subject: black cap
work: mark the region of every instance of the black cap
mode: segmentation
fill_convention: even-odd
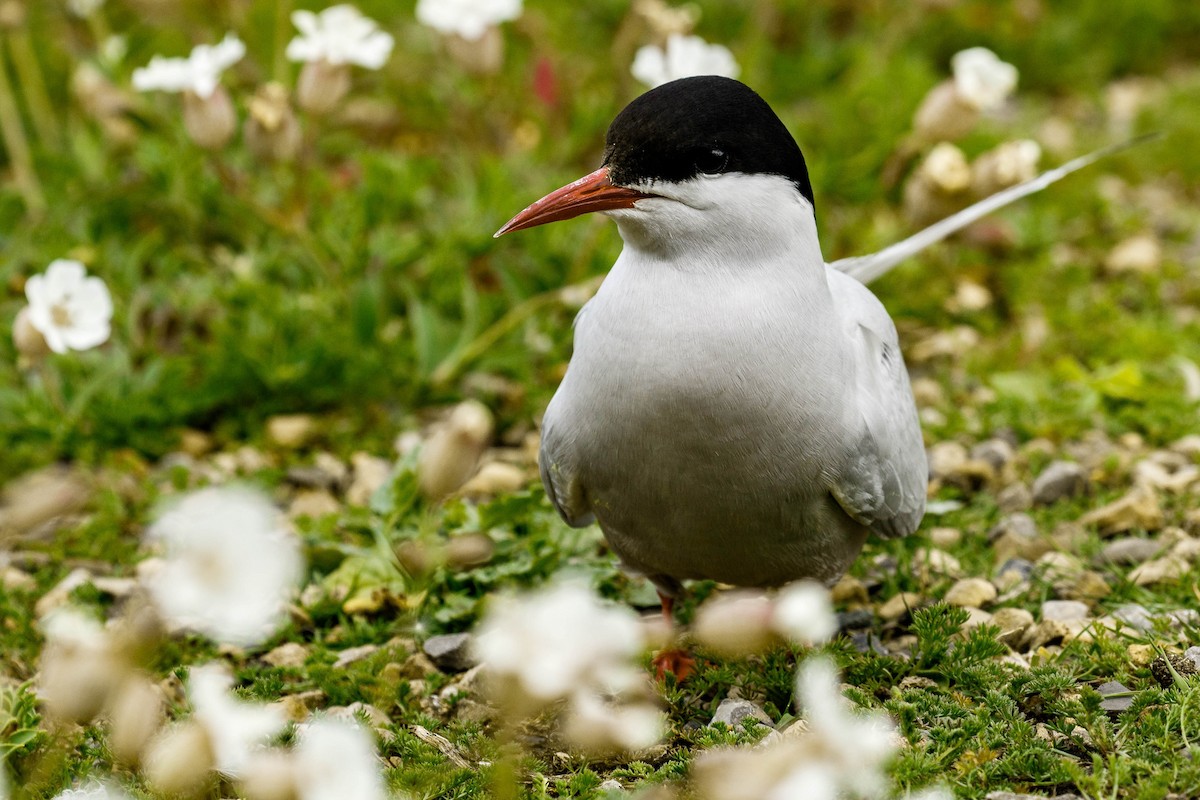
[[[802,196],[813,205],[813,191],[801,150],[781,120],[758,94],[737,80],[716,76],[701,76],[675,80],[650,90],[632,101],[613,121],[607,133],[604,160],[614,184],[630,185],[656,180],[680,182],[704,173],[735,173],[780,175],[792,181]]]

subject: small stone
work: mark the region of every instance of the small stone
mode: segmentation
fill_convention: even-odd
[[[958,581],[945,595],[945,602],[952,605],[979,608],[995,600],[997,596],[997,590],[991,582],[981,578],[965,578]]]
[[[1078,558],[1063,552],[1047,552],[1038,559],[1035,566],[1039,569],[1046,580],[1058,583],[1060,582],[1068,584],[1075,581],[1084,571],[1084,566]]]
[[[0,584],[6,592],[32,592],[37,590],[37,583],[33,576],[17,567],[5,566],[0,572]]]
[[[1034,617],[1030,612],[1024,609],[1013,607],[1006,607],[995,610],[991,622],[1000,629],[999,639],[1002,643],[1015,648],[1022,640],[1027,632],[1034,624]]]
[[[1194,458],[1200,455],[1200,434],[1191,434],[1183,437],[1172,444],[1169,448],[1174,452],[1179,453],[1190,458]]]
[[[775,724],[768,715],[756,704],[748,700],[727,698],[722,700],[709,724],[713,725],[721,722],[730,729],[741,728],[745,719],[753,719],[765,726],[773,728]]]
[[[325,710],[325,714],[332,718],[357,723],[360,717],[365,717],[370,727],[385,741],[390,741],[394,736],[389,729],[393,722],[389,715],[377,707],[363,702],[354,702],[346,706],[332,706]]]
[[[1110,681],[1100,685],[1096,690],[1105,698],[1100,704],[1101,709],[1114,715],[1129,709],[1132,705],[1134,698],[1127,687],[1116,681]],[[1113,696],[1115,695],[1131,695],[1129,696]]]
[[[9,483],[0,496],[0,535],[7,529],[21,535],[29,534],[51,520],[80,511],[89,502],[91,491],[88,482],[77,472],[64,467],[50,467],[25,475]]]
[[[473,642],[470,633],[457,633],[433,636],[425,641],[422,647],[424,652],[441,671],[450,673],[467,671],[479,662],[473,651]]]
[[[1014,556],[1034,561],[1049,551],[1054,547],[1047,537],[1042,536],[1033,519],[1027,513],[1015,513],[1002,518],[996,526],[988,533],[997,560],[1002,562]]]
[[[620,781],[613,779],[609,779],[604,781],[599,785],[598,789],[603,792],[619,792],[624,791],[624,788]]]
[[[318,688],[291,695],[285,695],[271,705],[281,710],[285,718],[290,721],[299,723],[305,721],[313,711],[323,706],[327,700],[326,693]]]
[[[937,682],[929,678],[921,676],[907,676],[901,680],[899,687],[904,690],[919,689],[936,689],[938,685]]]
[[[1113,274],[1132,272],[1143,274],[1151,274],[1158,271],[1162,261],[1162,246],[1153,234],[1138,234],[1122,241],[1110,252],[1105,261],[1106,270]]]
[[[369,504],[371,498],[377,490],[385,484],[391,474],[392,466],[391,462],[364,452],[356,452],[351,457],[351,463],[353,470],[353,479],[346,493],[346,500],[350,505],[365,506]]]
[[[1190,566],[1187,560],[1174,555],[1169,555],[1162,558],[1151,560],[1134,568],[1128,576],[1137,586],[1149,586],[1164,583],[1176,582],[1190,572]]]
[[[1164,523],[1164,516],[1157,493],[1147,486],[1139,485],[1122,498],[1085,514],[1079,521],[1084,525],[1094,525],[1103,536],[1136,529],[1149,530],[1158,530]]]
[[[919,608],[925,599],[919,594],[911,592],[902,592],[892,597],[880,606],[877,612],[880,618],[886,621],[896,621],[908,615],[911,609]]]
[[[341,512],[341,504],[327,491],[323,489],[306,489],[297,492],[288,509],[288,516],[294,519],[302,517],[309,517],[314,519],[331,514],[335,514]]]
[[[405,661],[399,665],[400,669],[400,676],[406,679],[422,679],[438,672],[437,666],[424,652],[417,652],[407,657]]]
[[[870,627],[874,620],[874,615],[869,611],[865,609],[851,610],[853,611],[839,612],[836,615],[839,633],[849,630],[866,628]]]
[[[289,642],[276,647],[262,656],[262,660],[268,664],[281,668],[298,668],[303,667],[307,660],[309,653],[309,649],[303,645],[293,642]]]
[[[1200,671],[1200,647],[1194,646],[1185,649],[1183,656],[1194,664],[1197,670]]]
[[[996,503],[1001,512],[1007,514],[1026,511],[1032,507],[1033,503],[1032,492],[1024,482],[1016,482],[1004,487],[996,496]]]
[[[967,607],[968,619],[960,626],[960,630],[964,631],[968,631],[985,624],[992,624],[994,619],[992,614],[977,607]]]
[[[1082,572],[1075,581],[1069,585],[1063,593],[1067,599],[1078,600],[1096,600],[1108,596],[1111,592],[1111,588],[1105,580],[1099,573],[1090,570]]]
[[[92,573],[88,570],[81,567],[73,570],[36,602],[35,607],[35,616],[40,619],[66,604],[69,600],[71,593],[81,586],[91,583],[93,578]]]
[[[864,584],[858,579],[849,575],[845,575],[831,588],[831,601],[836,604],[865,604],[869,602],[868,592]]]
[[[1048,505],[1063,499],[1071,498],[1082,494],[1087,486],[1087,476],[1083,468],[1077,463],[1058,460],[1050,463],[1035,480],[1032,489],[1032,500],[1035,505]]]
[[[960,562],[955,557],[944,551],[936,548],[919,548],[914,555],[913,563],[921,577],[928,580],[935,576],[957,578],[962,575],[962,568]]]
[[[138,587],[138,581],[134,578],[103,576],[98,576],[91,579],[92,585],[102,593],[119,600],[130,597]]]
[[[493,461],[483,465],[475,475],[462,486],[460,493],[466,496],[492,496],[513,493],[525,487],[526,477],[524,470],[514,465],[497,461]]]
[[[1041,607],[1041,617],[1043,621],[1070,621],[1085,620],[1089,618],[1090,614],[1089,608],[1085,603],[1072,600],[1050,600],[1043,603]]]
[[[288,469],[285,478],[288,483],[302,487],[327,490],[334,490],[339,483],[335,476],[317,466],[295,466]]]
[[[195,429],[185,428],[180,431],[179,440],[179,446],[181,451],[194,458],[199,458],[211,452],[215,445],[213,439],[209,434]]]
[[[1140,564],[1153,558],[1162,548],[1160,544],[1150,539],[1131,537],[1123,537],[1108,542],[1103,548],[1096,560],[1097,564],[1122,565]]]
[[[1156,652],[1153,645],[1145,644],[1133,644],[1128,646],[1127,651],[1129,657],[1132,664],[1139,667],[1143,667],[1148,665],[1153,662],[1156,656]]]
[[[317,432],[317,426],[315,418],[308,414],[288,414],[274,416],[267,420],[266,431],[268,439],[277,446],[288,449],[297,449],[302,447],[312,439]]]
[[[1057,643],[1066,644],[1078,637],[1088,624],[1085,620],[1075,620],[1065,621],[1052,619],[1043,621],[1028,631],[1023,647],[1027,650],[1036,650],[1045,646]]]
[[[1002,472],[1015,458],[1015,451],[1013,447],[1008,441],[998,438],[992,438],[979,443],[971,449],[969,455],[971,459],[984,461],[990,464],[997,473]]]
[[[959,529],[947,527],[936,527],[930,530],[929,535],[931,543],[937,547],[943,549],[953,547],[959,544],[962,539],[962,533]]]
[[[1146,608],[1138,604],[1126,604],[1117,608],[1111,613],[1111,617],[1128,626],[1144,632],[1152,630],[1154,626],[1154,618]]]
[[[938,478],[946,478],[955,474],[968,460],[969,456],[966,447],[957,442],[950,441],[936,443],[928,450],[928,463],[931,476]]]
[[[365,660],[380,650],[379,646],[374,644],[364,644],[364,645],[348,648],[339,652],[338,656],[332,667],[336,669],[344,668],[359,661]]]

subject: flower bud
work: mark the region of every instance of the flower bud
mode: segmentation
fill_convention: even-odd
[[[293,160],[299,152],[302,142],[302,132],[298,121],[290,106],[287,89],[280,84],[272,82],[259,87],[249,104],[249,115],[245,127],[245,141],[250,150],[259,157],[284,162]]]
[[[41,656],[38,692],[48,717],[85,724],[92,720],[107,703],[111,694],[123,679],[127,667],[114,654],[108,636],[98,622],[77,611],[65,608],[50,613],[42,623],[47,640]]]
[[[25,9],[22,3],[15,0],[0,0],[0,30],[14,30],[20,28],[25,24],[26,16]]]
[[[923,224],[949,215],[966,205],[967,191],[971,184],[971,168],[961,150],[952,144],[943,142],[935,147],[912,175],[904,187],[904,209],[909,218],[916,224]]]
[[[829,590],[817,582],[801,580],[784,587],[776,596],[771,618],[771,627],[779,635],[791,641],[816,644],[825,641],[837,631],[837,621],[832,608]]]
[[[759,652],[769,647],[774,639],[771,627],[772,606],[769,598],[762,594],[750,592],[731,592],[717,597],[707,602],[698,610],[693,626],[693,636],[697,642],[721,655],[740,656]]]
[[[1037,173],[1037,165],[1041,155],[1041,148],[1036,141],[1026,139],[1004,143],[980,155],[971,166],[972,180],[972,191],[976,196],[985,197],[1004,189],[1034,178]]]
[[[228,94],[223,87],[218,86],[206,99],[190,91],[184,93],[184,125],[189,135],[196,144],[204,149],[217,150],[228,144],[235,132],[237,123],[236,111]]]
[[[447,420],[429,439],[422,448],[417,465],[418,483],[421,492],[427,500],[433,502],[443,499],[461,487],[475,472],[480,458],[491,439],[494,424],[491,412],[478,401],[467,401],[458,405]]]
[[[146,782],[153,791],[162,795],[192,797],[200,794],[211,782],[214,756],[209,735],[198,722],[188,721],[179,724],[156,737],[147,748],[143,761],[144,767],[143,772]]]
[[[926,96],[918,108],[913,123],[915,133],[919,139],[925,142],[950,141],[960,139],[972,130],[978,122],[980,115],[979,107],[966,101],[959,93],[953,80],[946,80],[932,89]]]
[[[349,91],[351,83],[350,68],[348,64],[334,64],[322,59],[305,63],[300,73],[297,85],[297,101],[300,107],[311,114],[318,115],[328,114],[338,106]]]
[[[20,356],[30,360],[35,361],[49,353],[50,349],[43,335],[33,324],[30,318],[32,312],[28,306],[20,310],[14,320],[12,333],[14,346]]]
[[[294,756],[281,751],[266,751],[253,755],[248,763],[244,774],[239,781],[243,793],[248,800],[296,800],[299,796]]]
[[[109,749],[118,762],[127,766],[133,766],[137,764],[146,745],[158,730],[165,718],[163,697],[158,687],[144,677],[132,676],[124,681],[111,700],[109,714],[110,722]]]
[[[469,569],[486,563],[491,560],[495,550],[495,546],[489,537],[480,533],[470,533],[451,538],[447,544],[445,554],[447,563],[452,569],[459,570]]]
[[[501,33],[496,24],[488,27],[480,38],[472,40],[456,34],[450,34],[444,38],[447,51],[453,59],[469,72],[478,75],[488,75],[498,73],[503,64],[504,54],[504,41]]]

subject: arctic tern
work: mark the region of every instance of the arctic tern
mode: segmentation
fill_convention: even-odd
[[[669,82],[634,99],[610,124],[601,168],[535,202],[507,223],[495,236],[596,211],[615,219],[625,247],[600,287],[576,318],[573,359],[543,418],[540,467],[547,494],[564,519],[577,528],[597,521],[611,547],[624,563],[656,584],[667,616],[684,579],[710,579],[740,586],[773,586],[804,578],[832,583],[845,572],[870,534],[889,539],[915,532],[926,509],[927,463],[919,421],[894,323],[865,283],[958,229],[1097,160],[1115,148],[1092,153],[984,200],[876,254],[825,263],[818,240],[812,188],[801,149],[768,104],[749,88],[732,79],[706,75]]]

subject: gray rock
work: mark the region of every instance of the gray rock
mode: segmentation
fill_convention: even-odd
[[[1125,537],[1113,540],[1106,544],[1096,559],[1096,564],[1125,565],[1141,564],[1153,558],[1164,548],[1158,543],[1150,539],[1130,537]]]
[[[299,487],[324,489],[332,491],[338,488],[340,482],[337,476],[318,466],[292,466],[286,473],[286,481]]]
[[[725,698],[719,705],[709,725],[723,723],[730,728],[740,728],[746,718],[751,718],[768,727],[774,727],[774,723],[766,713],[756,704],[747,700]]]
[[[339,652],[338,657],[333,665],[334,669],[343,668],[359,661],[365,660],[380,650],[379,646],[374,644],[364,644],[364,645],[348,648]]]
[[[1034,569],[1034,564],[1027,559],[1014,557],[1005,561],[996,572],[996,576],[1002,576],[1009,572],[1016,572],[1023,579],[1027,579],[1031,576]]]
[[[869,609],[859,609],[851,611],[839,612],[836,614],[838,626],[838,631],[841,632],[853,629],[860,629],[870,627],[874,621],[874,615]]]
[[[1113,611],[1111,616],[1125,624],[1141,631],[1148,631],[1153,629],[1154,623],[1154,618],[1146,608],[1138,604],[1124,604]]]
[[[1126,696],[1115,696],[1119,695],[1128,695],[1130,690],[1121,683],[1115,681],[1111,681],[1100,685],[1097,690],[1105,699],[1101,701],[1100,708],[1112,714],[1117,714],[1126,710],[1132,706],[1134,698],[1132,695]]]
[[[1087,486],[1087,476],[1083,468],[1078,463],[1063,461],[1053,461],[1035,480],[1032,489],[1033,501],[1035,505],[1048,505],[1063,499],[1073,497],[1083,493]]]
[[[997,790],[990,793],[986,796],[985,800],[1047,800],[1048,796],[1025,794]],[[1067,795],[1056,795],[1052,800],[1080,800],[1078,796],[1073,794]]]
[[[473,651],[472,636],[468,633],[458,633],[433,636],[426,640],[423,645],[423,651],[442,672],[464,672],[479,663]]]
[[[1027,485],[1022,482],[1017,482],[1004,487],[997,495],[996,500],[998,507],[1002,513],[1012,513],[1025,511],[1032,507],[1033,501],[1032,493]]]
[[[598,788],[601,792],[623,792],[625,787],[617,780],[613,779],[609,779],[601,783]]]
[[[999,438],[992,438],[979,443],[972,447],[969,455],[972,460],[980,460],[989,464],[998,474],[1015,458],[1015,450],[1009,442]]]
[[[1196,664],[1198,670],[1200,670],[1200,647],[1193,646],[1186,649],[1183,655],[1186,658]]]
[[[1060,621],[1064,622],[1089,619],[1089,608],[1084,602],[1069,600],[1050,600],[1043,603],[1041,609],[1041,617],[1043,621]]]

